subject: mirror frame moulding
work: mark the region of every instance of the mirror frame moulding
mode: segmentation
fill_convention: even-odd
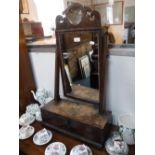
[[[56,52],[55,71],[55,89],[54,100],[58,101],[62,98],[60,98],[59,89],[59,84],[60,70],[62,73],[62,63],[61,58],[62,60],[61,53],[61,40],[60,35],[61,35],[67,32],[82,31],[88,31],[93,32],[93,31],[98,33],[98,41],[99,61],[98,66],[99,64],[99,102],[98,106],[99,110],[99,113],[102,114],[104,113],[106,109],[105,106],[105,83],[106,63],[107,65],[106,61],[108,49],[107,42],[107,33],[102,30],[101,23],[101,19],[100,15],[97,11],[93,10],[92,10],[88,7],[83,6],[78,3],[75,3],[69,7],[62,13],[64,13],[63,17],[62,15],[58,15],[56,18],[56,41],[57,39],[56,46]],[[68,19],[67,17],[67,13],[69,13],[70,9],[75,8],[77,7],[80,7],[82,14],[81,22],[80,22],[76,25],[71,24]],[[90,103],[90,102],[94,104],[92,101],[84,100],[86,103]],[[77,99],[77,98],[75,99],[79,101],[82,99]],[[63,78],[62,81],[63,83]]]

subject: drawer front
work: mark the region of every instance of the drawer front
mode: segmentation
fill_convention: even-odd
[[[101,138],[102,132],[103,131],[97,128],[95,128],[91,126],[84,124],[83,124],[79,122],[74,121],[70,121],[69,128],[70,126],[70,131],[75,132],[75,133],[80,135],[93,141],[100,143],[102,142],[102,136]]]
[[[67,118],[61,116],[53,113],[49,113],[42,111],[43,120],[43,124],[54,129],[59,131],[60,132],[70,135],[76,138],[81,140],[85,139],[84,141],[92,143],[93,142],[100,145],[103,145],[106,138],[108,134],[109,130],[109,123],[107,123],[104,129],[105,130],[96,127],[90,126],[86,124],[80,122]]]
[[[52,125],[63,129],[67,129],[68,127],[68,120],[62,117],[55,114],[51,114],[50,112],[50,116],[48,113],[45,113],[41,116],[43,116],[42,120],[43,118],[43,122],[47,122],[48,124],[52,124]]]
[[[97,128],[90,126],[86,124],[80,123],[80,122],[65,118],[55,114],[51,114],[50,112],[50,116],[48,113],[45,113],[43,116],[43,122],[45,122],[49,124],[51,124],[51,126],[55,126],[56,127],[67,131],[74,134],[79,135],[90,140],[100,143],[102,142],[102,141],[103,136],[102,138],[103,133],[101,132],[104,131]]]

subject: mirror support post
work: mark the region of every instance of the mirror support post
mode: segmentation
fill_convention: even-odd
[[[59,57],[60,53],[59,44],[60,44],[58,39],[58,35],[56,31],[56,38],[57,42],[56,47],[57,51],[56,49],[55,60],[55,84],[54,99],[55,101],[59,101],[60,100],[59,89],[59,76],[60,78],[59,74],[60,76],[59,70],[60,72],[59,68],[60,69]]]
[[[107,53],[107,37],[106,32],[105,34],[103,30],[100,31],[102,32],[99,32],[98,40],[99,44],[99,51],[100,49],[99,54],[100,54],[99,57],[99,69],[100,73],[99,80],[99,87],[100,85],[99,90],[100,91],[99,94],[100,94],[99,99],[99,113],[102,114],[106,111],[106,101],[105,96],[106,98],[105,90],[106,90],[105,88],[106,84],[105,80],[106,74],[105,76],[106,72],[106,68],[107,60],[106,61]]]
[[[100,72],[99,81],[99,112],[101,115],[104,111],[104,107],[103,94],[104,96],[103,92],[104,94],[103,89],[104,91],[103,86],[103,77],[104,79],[103,73],[104,75],[103,70],[103,52],[105,51],[100,51],[103,49],[102,46],[101,36],[102,38],[101,33],[102,32],[98,32],[98,47],[99,53],[98,51],[99,55],[99,74]]]

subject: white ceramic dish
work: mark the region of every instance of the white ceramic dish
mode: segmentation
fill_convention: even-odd
[[[42,120],[41,110],[40,112],[36,112],[35,116],[37,121],[41,122]]]
[[[33,103],[35,104],[31,104],[26,107],[26,112],[31,114],[34,115],[35,115],[36,120],[40,122],[42,121],[42,117],[40,107],[37,103]]]
[[[28,113],[25,113],[21,115],[19,120],[19,124],[22,126],[24,126],[32,124],[35,120],[35,116],[32,115]]]
[[[127,155],[128,153],[128,148],[127,144],[123,141],[121,141],[113,140],[113,138],[109,138],[105,143],[105,148],[108,153],[108,154],[113,155]]]
[[[78,155],[80,153],[78,153],[80,149],[80,147],[84,147],[82,146],[86,147],[88,154],[86,153],[82,153],[85,155],[92,155],[92,153],[91,149],[87,146],[83,144],[79,145],[77,145],[73,147],[70,153],[70,155]]]
[[[34,115],[37,113],[35,112],[40,112],[40,108],[38,104],[36,103],[28,105],[26,107],[26,112],[31,114]]]
[[[63,143],[59,142],[54,142],[50,144],[46,147],[45,151],[45,155],[66,155],[67,150],[65,145]]]
[[[42,88],[41,89],[37,89],[36,94],[32,89],[31,92],[33,95],[34,99],[40,103],[40,107],[42,107],[53,99],[53,98],[48,95],[48,91],[46,89]]]
[[[125,114],[118,117],[119,129],[119,130],[122,136],[124,141],[128,144],[131,145],[135,144],[135,118],[134,114]]]
[[[22,126],[19,130],[19,139],[23,140],[28,138],[32,136],[35,131],[34,127],[28,125],[26,126]]]
[[[33,95],[34,99],[40,103],[41,105],[45,104],[46,98],[48,98],[48,91],[43,88],[40,88],[39,90],[38,88],[35,94],[33,90],[31,90],[31,92]]]
[[[43,129],[39,131],[33,136],[33,142],[37,145],[44,145],[48,143],[52,138],[53,135],[51,131],[44,129]],[[45,133],[46,130],[47,133],[46,134],[43,134],[43,131]]]

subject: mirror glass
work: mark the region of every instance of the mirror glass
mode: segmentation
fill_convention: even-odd
[[[99,103],[99,77],[98,60],[99,56],[98,47],[98,36],[96,32],[80,31],[74,32],[76,31],[72,32],[66,32],[62,35],[61,40],[61,60],[62,72],[64,87],[64,92],[66,96],[82,100],[85,100],[90,101],[95,103]]]

